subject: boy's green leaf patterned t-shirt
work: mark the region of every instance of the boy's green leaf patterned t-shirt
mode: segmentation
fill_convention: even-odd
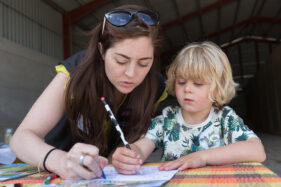
[[[233,109],[227,106],[220,110],[216,108],[212,107],[207,119],[203,123],[192,125],[188,124],[183,120],[181,109],[179,106],[170,106],[163,109],[162,114],[153,119],[147,132],[145,137],[153,141],[156,147],[163,147],[162,161],[173,160],[185,155],[198,151],[222,146],[249,139],[254,137],[258,138],[256,134],[245,125],[242,119],[237,115]]]

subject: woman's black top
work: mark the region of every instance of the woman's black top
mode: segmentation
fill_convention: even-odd
[[[76,143],[79,142],[83,142],[83,140],[72,137],[70,123],[67,118],[65,114],[63,116],[57,124],[45,137],[45,142],[59,149],[67,151]],[[81,61],[86,51],[82,51],[61,62],[60,64],[63,64],[68,71],[69,72],[78,65]],[[125,101],[119,109],[117,115],[117,119],[122,129],[122,117],[126,116],[129,107]],[[159,77],[158,96],[157,98],[160,98],[166,90],[165,89],[165,84],[163,76],[159,73]],[[114,134],[111,136],[118,136],[117,132],[113,131]],[[109,147],[113,147],[112,148],[116,147],[116,145],[109,145]]]

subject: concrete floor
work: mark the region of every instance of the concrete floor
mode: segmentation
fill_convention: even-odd
[[[281,145],[280,147],[281,141],[281,136],[279,135],[275,135],[264,133],[257,133],[258,135],[261,139],[265,148],[266,153],[267,157],[266,161],[263,164],[274,172],[281,177]],[[146,161],[147,162],[156,162],[160,161],[162,151],[161,149],[157,149],[159,150],[154,151]]]
[[[266,152],[267,158],[265,162],[263,164],[274,172],[281,177],[281,136],[279,135],[274,135],[266,133],[257,133],[259,137],[260,137],[262,141]]]

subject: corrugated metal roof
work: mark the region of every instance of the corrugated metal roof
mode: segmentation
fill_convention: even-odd
[[[138,4],[156,10],[160,13],[160,22],[163,27],[163,34],[165,38],[163,52],[174,52],[184,45],[188,42],[195,41],[201,39],[207,39],[215,42],[220,45],[230,42],[240,37],[257,36],[264,38],[267,37],[278,39],[280,40],[281,34],[281,0],[134,0],[130,1],[124,0],[116,0],[112,1],[104,0],[97,0],[93,1],[87,0],[45,0],[43,1],[53,3],[67,12],[72,12],[86,5],[91,6],[96,1],[97,6],[92,8],[91,12],[73,24],[71,28],[75,28],[73,34],[73,42],[78,46],[85,47],[87,40],[81,40],[82,32],[92,28],[102,19],[105,12],[113,8],[127,3],[134,4]]]

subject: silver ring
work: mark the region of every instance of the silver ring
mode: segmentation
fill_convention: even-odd
[[[79,164],[82,166],[84,166],[84,159],[86,155],[85,154],[81,154],[79,161]]]

